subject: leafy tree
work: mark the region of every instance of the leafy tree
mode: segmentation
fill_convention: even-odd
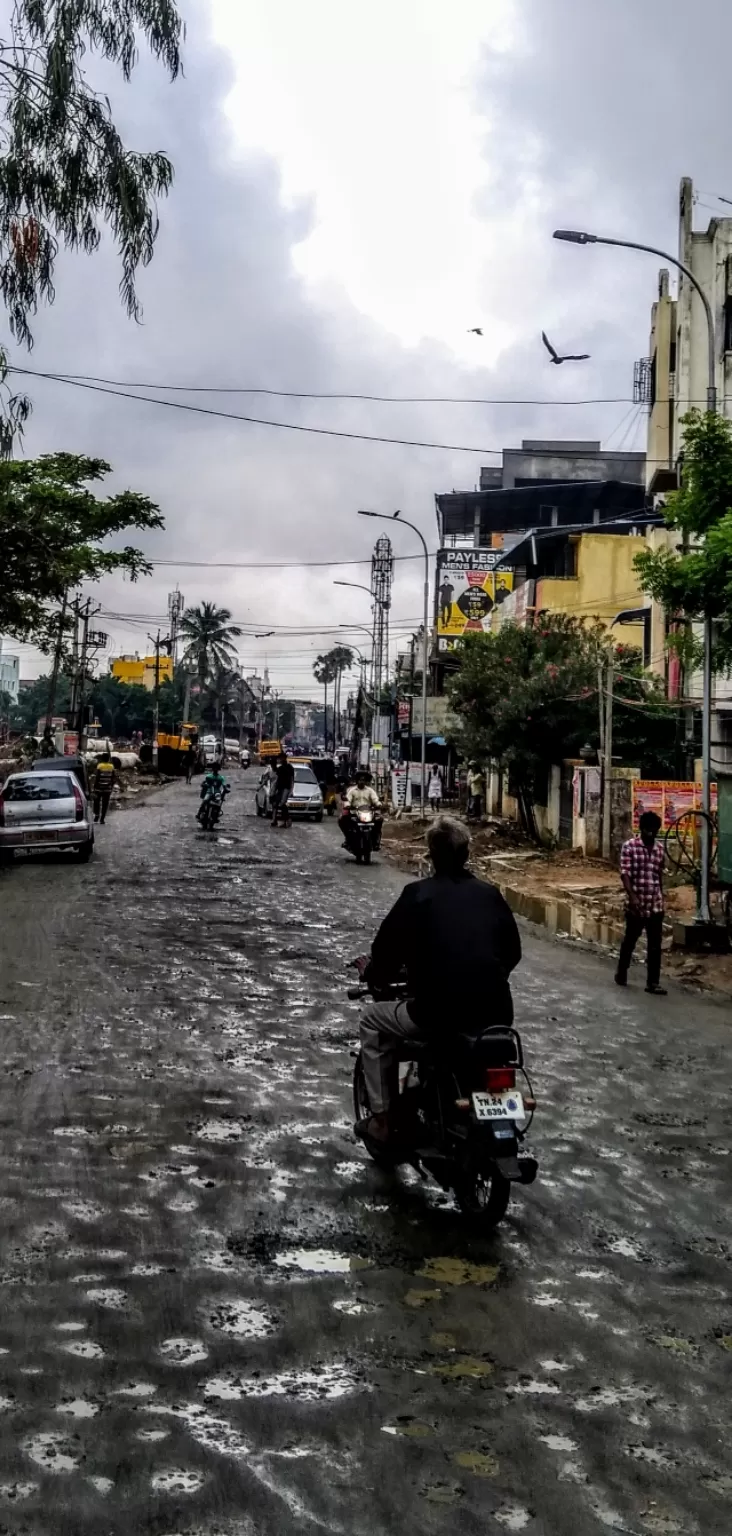
[[[732,424],[720,415],[693,410],[683,417],[684,444],[680,489],[668,495],[665,511],[667,526],[678,531],[689,547],[687,553],[669,550],[645,551],[634,558],[644,589],[663,605],[671,621],[697,620],[709,615],[718,622],[713,662],[717,670],[728,670],[732,664]]]
[[[0,546],[3,578],[0,582],[0,630],[21,639],[31,638],[43,648],[48,646],[58,623],[57,608],[68,589],[115,571],[123,571],[133,580],[151,568],[139,549],[128,546],[121,549],[102,548],[101,540],[131,528],[145,530],[162,528],[163,521],[157,506],[143,495],[128,490],[102,500],[88,488],[111,472],[111,466],[102,460],[62,453],[36,459],[0,462]]]
[[[241,628],[231,622],[232,616],[229,608],[220,608],[214,603],[204,602],[198,606],[187,610],[181,622],[181,635],[186,644],[183,661],[195,674],[202,693],[217,673],[232,672],[236,661],[234,640],[242,634]]]
[[[90,85],[84,66],[88,54],[96,54],[118,66],[127,82],[137,61],[141,37],[174,79],[181,68],[182,23],[174,0],[16,0],[0,37],[0,111],[4,120],[0,158],[0,296],[6,307],[11,332],[23,345],[32,346],[30,320],[40,301],[54,302],[54,267],[60,246],[92,253],[99,247],[103,226],[110,228],[122,261],[121,296],[129,315],[140,318],[135,284],[138,267],[151,261],[158,228],[157,199],[169,191],[174,168],[164,153],[127,150],[112,116],[109,100]],[[28,417],[29,403],[6,389],[0,448],[8,453],[13,435]],[[2,379],[7,377],[3,354]]]
[[[538,614],[535,626],[524,628],[506,623],[497,633],[467,636],[458,649],[459,669],[449,684],[452,705],[459,718],[458,741],[468,760],[495,760],[508,767],[519,792],[519,801],[526,811],[551,765],[577,756],[586,744],[596,751],[599,745],[598,666],[612,648],[606,632],[600,624],[586,624],[565,615]],[[613,651],[618,669],[613,755],[660,770],[661,764],[674,761],[677,711],[666,704],[653,681],[644,678],[638,653],[621,646]]]

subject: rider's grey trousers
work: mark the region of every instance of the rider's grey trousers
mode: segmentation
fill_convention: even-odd
[[[405,1002],[369,1002],[362,1015],[360,1024],[361,1046],[366,1086],[372,1114],[387,1113],[398,1094],[398,1068],[400,1043],[406,1040],[424,1038],[418,1026],[410,1017]]]

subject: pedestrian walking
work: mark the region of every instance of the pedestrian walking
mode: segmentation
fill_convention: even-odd
[[[427,788],[427,794],[430,805],[434,814],[439,814],[441,808],[442,792],[442,780],[439,771],[437,767],[433,767],[431,770]]]
[[[191,743],[188,747],[185,756],[186,780],[187,784],[191,784],[196,761],[196,751],[195,746]]]
[[[638,939],[645,930],[647,941],[647,977],[646,992],[656,995],[666,995],[665,989],[660,986],[661,952],[664,903],[662,881],[664,850],[657,840],[662,820],[651,811],[642,814],[639,823],[639,834],[624,843],[621,850],[620,869],[622,883],[628,897],[624,937],[621,946],[615,980],[619,986],[626,986],[629,967]]]
[[[108,809],[112,791],[117,781],[116,772],[109,753],[104,753],[99,760],[94,774],[93,794],[94,821],[104,825]]]
[[[471,764],[467,777],[468,799],[468,808],[467,812],[468,820],[475,820],[480,821],[482,817],[484,786],[484,776],[478,764]]]
[[[275,782],[271,797],[272,815],[271,823],[272,827],[277,827],[281,815],[283,826],[289,827],[291,823],[287,808],[290,795],[294,786],[294,767],[285,754],[281,753],[277,760],[275,772]]]

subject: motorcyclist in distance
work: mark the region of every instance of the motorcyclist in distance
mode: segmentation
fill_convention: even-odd
[[[339,826],[344,838],[344,847],[350,850],[349,837],[352,811],[367,807],[374,810],[375,817],[374,832],[374,848],[378,849],[380,845],[383,821],[382,807],[379,797],[372,784],[370,771],[366,768],[358,768],[356,776],[356,783],[350,786],[344,797],[344,812],[339,819]]]
[[[200,794],[200,805],[197,814],[197,819],[201,820],[204,803],[210,796],[220,797],[222,801],[229,792],[230,787],[223,775],[221,764],[216,760],[210,772],[203,777]]]

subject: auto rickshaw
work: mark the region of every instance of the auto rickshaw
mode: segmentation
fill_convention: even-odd
[[[323,807],[329,817],[335,815],[339,804],[339,788],[337,772],[335,761],[331,758],[323,757],[293,757],[292,761],[307,763],[312,769],[320,785],[323,798]]]

